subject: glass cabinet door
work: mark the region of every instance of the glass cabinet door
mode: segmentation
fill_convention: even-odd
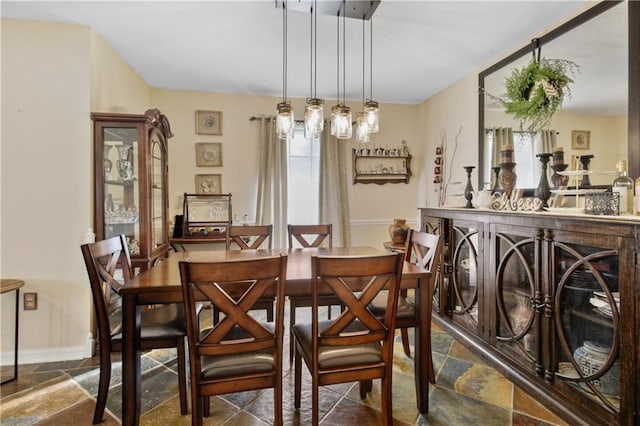
[[[541,367],[535,339],[537,326],[535,304],[536,295],[540,295],[535,259],[537,259],[534,232],[531,228],[503,227],[497,225],[491,228],[494,241],[492,269],[494,275],[493,280],[495,284],[495,303],[497,307],[497,320],[495,337],[498,345],[502,350],[529,370],[537,362],[539,372]]]
[[[165,200],[166,178],[165,146],[163,142],[163,139],[158,130],[152,130],[150,135],[151,153],[151,172],[150,191],[152,203],[151,204],[151,221],[152,229],[151,236],[153,249],[162,246],[168,242],[165,241],[167,234],[168,236]]]
[[[554,318],[557,337],[557,367],[556,378],[573,386],[600,403],[615,411],[619,411],[620,401],[620,365],[618,354],[620,346],[619,337],[620,299],[619,276],[624,272],[619,270],[619,255],[614,242],[610,248],[596,247],[587,245],[555,242],[553,246],[553,265],[556,288],[554,308]],[[606,247],[608,239],[602,237],[602,244]]]
[[[478,240],[479,224],[460,221],[455,221],[451,229],[451,234],[448,241],[451,259],[450,260],[451,265],[448,283],[452,306],[452,312],[455,320],[476,333],[480,333],[478,329],[479,303],[478,283],[480,274],[478,258]]]
[[[104,228],[101,233],[107,238],[122,234],[126,236],[129,245],[130,255],[139,255],[140,228],[138,199],[139,201],[138,158],[138,127],[102,127],[102,137],[104,144],[103,190],[104,196]]]

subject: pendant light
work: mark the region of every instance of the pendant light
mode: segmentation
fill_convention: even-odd
[[[372,68],[373,60],[372,56],[373,50],[372,45],[373,47],[373,18],[371,15],[370,22],[370,90],[370,98],[365,101],[364,107],[364,111],[369,127],[369,133],[374,133],[378,132],[379,128],[379,117],[378,102],[371,99],[373,97],[372,92],[373,83]]]
[[[352,136],[352,119],[351,108],[346,106],[346,68],[345,64],[346,60],[346,0],[343,0],[343,62],[343,98],[341,104],[340,102],[332,108],[332,130],[337,139],[350,139]],[[338,14],[338,95],[339,99],[339,38],[339,26],[340,10]]]
[[[277,136],[282,139],[286,139],[293,136],[294,122],[295,124],[294,113],[291,104],[287,99],[287,1],[284,0],[283,5],[283,101],[277,105],[278,114],[276,120],[276,128]]]
[[[364,111],[357,114],[356,125],[356,141],[361,143],[365,143],[370,141],[369,123],[368,123],[366,114]],[[362,23],[362,40],[363,44],[362,53],[362,95],[363,105],[367,105],[365,103],[365,20],[363,16]]]
[[[317,0],[314,0],[311,9],[310,42],[310,97],[306,99],[304,122],[305,128],[305,134],[310,137],[316,136],[323,131],[324,125],[323,107],[324,101],[317,97],[316,87],[317,75]]]

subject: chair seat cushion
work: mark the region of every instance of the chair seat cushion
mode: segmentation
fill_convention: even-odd
[[[186,336],[186,327],[184,306],[181,302],[176,304],[168,304],[148,309],[141,310],[141,340]],[[121,328],[121,320],[112,331],[112,341],[118,341],[122,339]],[[111,324],[115,322],[112,313]]]
[[[415,317],[415,304],[414,300],[405,296],[399,295],[398,300],[398,305],[396,318],[401,319],[410,319]],[[369,308],[373,314],[379,317],[383,316],[386,310],[387,299],[388,291],[381,291],[372,301],[369,306]]]
[[[202,361],[202,379],[222,378],[229,376],[237,376],[243,374],[263,373],[275,370],[275,350],[265,350],[261,351],[242,353],[238,353],[231,355],[209,356],[203,356]],[[225,340],[245,339],[251,336],[246,331],[236,325],[231,330],[226,336]],[[276,326],[272,323],[261,323],[273,333]],[[201,337],[208,333],[211,329],[205,329],[201,331]]]
[[[318,350],[318,360],[320,369],[327,369],[345,366],[364,364],[374,364],[382,361],[382,349],[380,343],[368,343],[368,344],[345,346],[320,346]],[[294,325],[293,330],[297,340],[300,344],[304,346],[306,353],[311,353],[312,341],[312,327],[311,323],[299,323]],[[345,330],[349,332],[355,332],[366,329],[357,321],[355,321]],[[325,329],[332,321],[321,321],[318,325],[320,330]]]

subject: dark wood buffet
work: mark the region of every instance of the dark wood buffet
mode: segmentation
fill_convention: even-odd
[[[639,273],[640,221],[631,217],[575,216],[537,212],[533,213],[467,209],[421,208],[421,229],[444,235],[445,248],[434,297],[434,322],[482,357],[512,381],[570,424],[637,424],[640,405],[640,362],[638,313],[640,309]]]

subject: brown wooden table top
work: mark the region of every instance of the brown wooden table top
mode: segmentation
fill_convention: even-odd
[[[149,303],[156,303],[175,301],[181,301],[181,281],[178,263],[182,261],[206,262],[210,261],[215,262],[230,260],[249,259],[260,257],[287,254],[287,295],[310,295],[311,267],[310,257],[314,254],[333,256],[351,256],[380,255],[389,254],[384,250],[372,247],[339,247],[337,248],[314,248],[247,250],[229,250],[182,252],[170,253],[168,257],[158,264],[140,274],[122,288],[121,293],[135,293],[138,297],[142,297]],[[429,275],[427,271],[415,265],[405,262],[403,270],[403,287],[410,288],[417,286],[417,279]],[[148,298],[157,298],[158,300],[154,302]],[[157,293],[167,293],[162,295]]]

